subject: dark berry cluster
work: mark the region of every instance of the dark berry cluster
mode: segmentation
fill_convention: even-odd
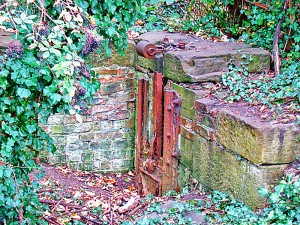
[[[87,39],[86,39],[83,47],[82,52],[83,57],[85,57],[89,55],[91,53],[97,48],[99,47],[99,44],[93,35],[89,35]]]
[[[78,90],[78,95],[80,96],[84,96],[86,94],[86,90],[84,88],[80,87]]]
[[[48,35],[49,37],[50,31],[48,26],[41,26],[39,27],[38,28],[36,34],[35,32],[35,37],[36,41],[40,42],[41,41],[42,37],[46,37],[47,39]]]
[[[79,74],[84,77],[87,78],[91,78],[91,73],[90,69],[87,65],[83,64],[85,65],[80,65],[82,66],[78,67],[79,71]]]
[[[10,43],[8,49],[7,47],[6,54],[7,54],[9,58],[21,58],[24,52],[24,49],[20,41],[19,40],[15,40]]]

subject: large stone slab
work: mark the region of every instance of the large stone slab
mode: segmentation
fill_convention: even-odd
[[[195,82],[216,81],[220,81],[222,74],[228,71],[228,65],[233,58],[232,64],[239,66],[243,63],[247,63],[247,66],[250,72],[260,72],[270,68],[270,53],[265,50],[257,48],[252,48],[248,45],[240,43],[218,42],[205,41],[196,37],[179,33],[157,32],[150,32],[140,36],[138,40],[145,40],[155,44],[161,44],[166,36],[171,42],[176,44],[180,40],[186,43],[186,49],[182,50],[174,48],[166,52],[164,56],[164,75],[176,82]],[[154,60],[138,57],[138,64],[148,69],[154,70]]]
[[[222,74],[228,71],[228,66],[232,58],[234,63],[237,67],[238,66],[247,61],[249,72],[260,72],[270,68],[270,53],[265,50],[257,48],[252,48],[244,44],[239,43],[217,42],[200,42],[196,44],[196,49],[181,51],[170,51],[165,54],[165,75],[174,81],[181,82],[197,82],[216,81],[220,81]],[[249,61],[250,57],[252,61]]]
[[[272,124],[255,120],[252,118],[239,115],[227,109],[221,109],[217,116],[217,120],[218,126],[216,132],[216,140],[221,144],[254,163],[259,165],[262,164],[280,164],[293,162],[297,156],[300,156],[300,143],[296,141],[300,136],[300,127],[294,124]]]
[[[265,203],[265,199],[260,196],[257,189],[261,187],[266,187],[279,181],[287,164],[262,166],[258,166],[230,151],[229,151],[222,146],[215,142],[207,140],[196,135],[192,146],[193,158],[192,175],[195,179],[199,180],[201,184],[214,190],[219,190],[228,193],[232,195],[252,208],[256,208],[261,206]]]
[[[187,43],[190,42],[194,42],[192,43],[199,42],[204,42],[204,40],[193,35],[189,35],[183,34],[179,32],[172,32],[172,33],[164,31],[151,31],[153,32],[148,32],[141,35],[137,38],[137,41],[145,40],[153,44],[162,44],[165,37],[169,39],[171,43],[178,42],[178,40],[180,40]]]

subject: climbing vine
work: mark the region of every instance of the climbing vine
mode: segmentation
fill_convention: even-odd
[[[115,46],[121,53],[126,46],[127,30],[146,9],[142,4],[142,0],[107,0],[103,1],[89,0],[59,0],[55,1],[49,0],[39,1],[30,0],[16,2],[8,1],[1,5],[1,16],[7,20],[1,25],[14,31],[13,40],[5,52],[0,57],[0,106],[1,110],[0,123],[0,224],[48,224],[43,220],[42,208],[37,195],[38,186],[36,182],[31,180],[29,174],[39,168],[39,152],[46,149],[50,152],[56,151],[52,139],[39,125],[46,123],[49,116],[54,113],[64,113],[75,116],[81,122],[80,112],[84,110],[92,96],[99,88],[99,84],[96,80],[96,76],[89,64],[87,59],[91,53],[97,50],[100,45],[110,54],[110,45]]]

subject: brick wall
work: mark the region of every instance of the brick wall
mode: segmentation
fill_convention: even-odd
[[[54,155],[47,155],[46,160],[50,163],[56,163],[67,164],[76,169],[91,170],[104,172],[119,171],[125,171],[132,168],[134,157],[134,128],[135,106],[134,68],[124,67],[113,65],[109,67],[99,67],[95,68],[98,74],[101,85],[100,89],[93,99],[93,103],[87,112],[82,115],[83,123],[77,122],[74,117],[65,115],[55,115],[50,118],[47,126],[43,127],[54,139],[57,149]]]

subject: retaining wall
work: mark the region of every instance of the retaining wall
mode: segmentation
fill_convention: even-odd
[[[138,56],[137,63],[140,68],[147,69],[151,71],[159,70],[163,71],[167,85],[178,92],[182,99],[179,146],[180,152],[180,184],[183,188],[191,178],[199,181],[198,188],[218,190],[229,193],[239,200],[254,208],[261,206],[265,201],[256,190],[261,187],[267,187],[278,182],[282,177],[284,169],[300,155],[300,143],[296,141],[300,136],[299,125],[291,124],[273,124],[272,121],[264,122],[248,108],[241,104],[237,105],[225,103],[226,93],[220,93],[213,98],[209,97],[209,91],[214,84],[220,82],[222,74],[227,71],[230,62],[238,66],[247,62],[248,70],[252,72],[261,72],[270,68],[270,53],[264,50],[250,47],[240,43],[221,43],[209,42],[184,35],[156,32],[140,36],[140,40],[146,40],[152,43],[161,43],[166,35],[174,44],[180,40],[187,43],[185,51],[174,49],[162,55],[157,55],[152,59],[148,59]]]

